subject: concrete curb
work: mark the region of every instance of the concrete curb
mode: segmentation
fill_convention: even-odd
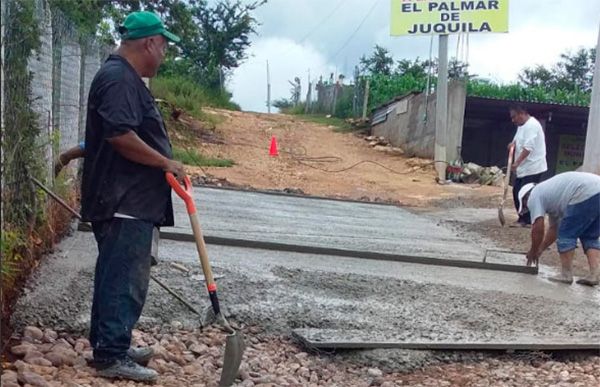
[[[334,331],[328,330],[321,334],[319,329],[297,329],[292,331],[293,336],[308,348],[317,349],[398,349],[431,350],[514,350],[537,351],[547,351],[600,350],[600,344],[591,339],[587,340],[583,339],[568,341],[551,338],[522,338],[510,340],[489,342],[479,341],[419,341],[397,340],[383,341],[379,339],[369,340],[369,337],[353,339],[344,331]],[[316,332],[318,339],[313,337]]]
[[[205,235],[204,238],[207,244],[246,248],[291,252],[307,254],[337,256],[375,260],[412,263],[430,265],[501,271],[530,274],[538,274],[538,267],[532,267],[484,262],[460,260],[450,260],[438,258],[394,254],[375,252],[340,249],[324,247],[280,243],[220,237]],[[159,236],[163,239],[186,242],[195,242],[194,236],[191,234],[161,231]],[[78,229],[81,231],[91,231],[90,226],[80,222]]]

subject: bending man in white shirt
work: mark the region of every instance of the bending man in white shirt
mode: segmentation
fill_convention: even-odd
[[[600,276],[600,176],[594,174],[581,172],[566,172],[557,175],[537,185],[530,183],[521,188],[519,195],[520,204],[519,213],[530,213],[532,222],[531,239],[531,247],[527,255],[527,265],[535,264],[544,250],[556,241],[562,267],[560,275],[550,278],[550,280],[569,284],[573,282],[572,265],[578,239],[588,259],[590,274],[586,277],[578,280],[576,283],[591,286],[599,285]],[[545,214],[549,219],[549,227],[545,228]]]

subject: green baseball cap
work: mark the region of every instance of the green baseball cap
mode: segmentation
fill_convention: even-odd
[[[157,14],[147,11],[138,11],[128,15],[121,26],[119,26],[118,30],[123,40],[133,40],[155,35],[162,35],[169,40],[176,43],[180,41],[180,38],[176,35],[166,30],[165,26]]]

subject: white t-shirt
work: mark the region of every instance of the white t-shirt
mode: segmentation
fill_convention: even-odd
[[[542,217],[547,213],[552,223],[556,224],[563,218],[565,210],[568,206],[582,202],[600,193],[600,176],[591,173],[579,172],[566,172],[557,175],[543,182],[536,185],[532,190],[528,199],[527,206],[531,215],[532,224],[537,218]]]
[[[531,116],[522,126],[518,127],[517,131],[513,140],[515,144],[515,159],[516,161],[524,149],[531,151],[528,157],[516,168],[516,177],[520,178],[541,173],[547,171],[545,135],[542,128],[538,120]]]

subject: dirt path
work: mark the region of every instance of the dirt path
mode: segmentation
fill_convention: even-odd
[[[287,189],[300,190],[306,194],[397,202],[403,205],[416,206],[447,200],[472,202],[478,206],[497,205],[501,191],[498,187],[458,184],[440,185],[435,182],[435,173],[429,160],[405,158],[373,149],[363,138],[351,133],[336,133],[333,127],[304,121],[290,115],[253,113],[218,110],[208,110],[208,114],[215,114],[223,119],[215,129],[225,144],[198,143],[201,152],[214,157],[231,158],[236,164],[230,168],[189,168],[195,173],[203,175],[205,171],[218,178],[225,178],[232,184],[260,189]],[[268,157],[270,140],[273,135],[278,139],[280,157]],[[324,170],[341,172],[325,172]]]

